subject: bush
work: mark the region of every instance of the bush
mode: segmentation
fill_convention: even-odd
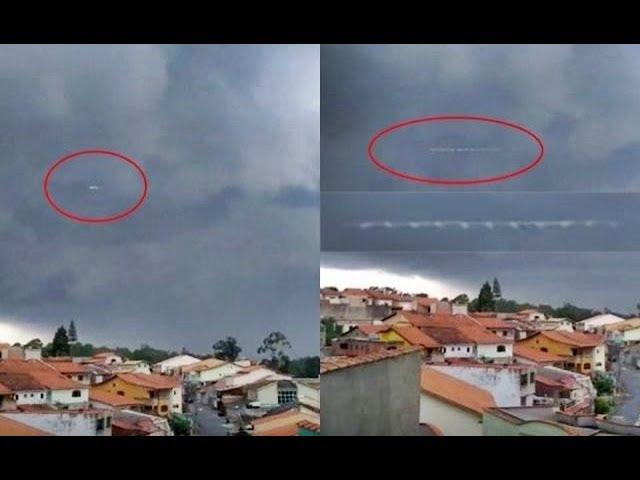
[[[187,417],[181,415],[173,414],[169,419],[169,423],[174,435],[179,436],[187,436],[191,434],[191,423]]]
[[[593,380],[594,387],[595,387],[599,396],[612,394],[614,389],[614,381],[612,377],[601,372],[597,372],[597,373]]]
[[[612,409],[614,405],[612,400],[608,398],[604,397],[597,397],[595,401],[595,410],[596,414],[601,414],[605,415],[609,413]]]

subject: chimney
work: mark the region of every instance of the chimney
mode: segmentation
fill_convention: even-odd
[[[452,306],[452,314],[468,314],[468,311],[467,304],[457,304],[453,303]]]

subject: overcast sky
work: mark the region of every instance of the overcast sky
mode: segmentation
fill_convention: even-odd
[[[321,286],[351,287],[390,286],[406,292],[426,293],[434,297],[453,297],[461,293],[476,297],[483,282],[497,277],[500,282],[503,296],[508,299],[537,304],[549,304],[556,307],[568,302],[584,307],[602,310],[606,307],[621,313],[636,313],[636,305],[640,300],[637,287],[640,283],[640,253],[555,253],[543,252],[481,253],[407,252],[323,252],[321,262]]]
[[[543,138],[546,149],[545,158],[539,166],[524,176],[497,184],[455,189],[538,191],[640,191],[640,140],[637,127],[640,121],[640,47],[635,45],[397,45],[322,45],[321,100],[322,161],[321,187],[323,191],[365,190],[438,191],[452,187],[413,184],[386,175],[367,160],[366,147],[371,136],[382,128],[406,119],[445,114],[484,115],[508,120],[527,127]],[[537,147],[522,134],[494,126],[464,123],[428,123],[414,126],[385,137],[375,146],[378,158],[389,166],[416,175],[455,178],[479,177],[493,175],[523,166],[535,158]]]
[[[81,341],[136,347],[142,343],[173,349],[187,348],[206,353],[213,342],[225,336],[236,336],[246,353],[253,356],[260,341],[272,330],[284,331],[299,355],[317,352],[319,124],[319,46],[27,46],[0,48],[0,202],[0,334],[22,340],[36,333],[48,342],[57,326],[75,318]],[[148,201],[131,217],[116,224],[97,226],[77,224],[60,217],[44,201],[40,182],[48,166],[65,154],[85,148],[114,149],[132,158],[145,169],[150,183]],[[139,196],[139,179],[123,163],[90,159],[60,168],[52,179],[52,192],[57,201],[80,214],[106,215],[120,210]]]

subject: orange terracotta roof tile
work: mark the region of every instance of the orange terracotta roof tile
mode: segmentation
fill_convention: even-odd
[[[228,363],[228,362],[213,357],[211,358],[205,359],[196,363],[192,364],[182,367],[182,372],[199,372],[213,369],[219,367]]]
[[[9,418],[0,414],[0,436],[52,436],[52,434]]]
[[[407,346],[392,350],[388,350],[356,356],[332,356],[321,358],[320,363],[321,363],[320,370],[321,374],[329,373],[334,371],[363,365],[401,356],[415,352],[422,351],[422,347],[416,346]]]
[[[412,345],[418,345],[427,348],[436,348],[441,346],[441,344],[414,326],[404,325],[394,325],[391,329]]]
[[[471,314],[471,316],[476,323],[485,328],[494,329],[515,329],[515,326],[508,322],[502,319],[496,317],[492,317],[476,316],[475,314]]]
[[[493,397],[489,391],[482,389],[463,381],[434,369],[423,365],[421,375],[421,390],[427,394],[476,414],[482,415],[486,409],[497,406]]]
[[[565,357],[563,357],[539,350],[532,348],[526,346],[518,343],[515,343],[513,349],[514,356],[519,356],[528,360],[533,361],[537,363],[544,364],[550,364],[563,361]]]
[[[578,347],[595,347],[604,343],[604,336],[579,332],[575,332],[552,330],[538,332],[537,335],[541,335],[556,342]]]
[[[86,388],[86,385],[70,380],[50,365],[40,360],[22,360],[14,359],[0,361],[0,373],[19,373],[28,375],[34,380],[42,386],[52,390],[74,389],[81,388]]]
[[[368,325],[358,325],[355,329],[368,336],[377,334],[386,331],[390,330],[391,327],[388,325],[372,325],[366,324]]]
[[[130,373],[119,373],[115,375],[125,382],[145,388],[155,390],[171,389],[177,387],[178,383],[178,377],[156,374]]]
[[[44,362],[52,366],[56,370],[64,374],[79,374],[88,373],[88,369],[86,365],[81,364],[69,361],[55,361],[53,362],[47,361]]]

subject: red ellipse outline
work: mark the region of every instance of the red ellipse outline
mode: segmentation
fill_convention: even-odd
[[[74,152],[63,157],[56,161],[47,171],[43,179],[43,192],[46,200],[51,207],[59,214],[69,219],[82,223],[112,223],[124,219],[136,211],[143,204],[146,199],[148,191],[148,181],[144,170],[133,160],[117,152],[101,149],[91,149]],[[56,169],[65,162],[75,159],[82,156],[93,154],[114,157],[131,165],[138,173],[142,181],[143,190],[137,202],[131,207],[119,213],[106,217],[85,217],[77,215],[64,209],[56,204],[49,193],[48,186],[51,176]]]
[[[501,119],[486,116],[472,115],[441,115],[421,117],[403,121],[393,124],[379,131],[372,136],[368,144],[367,151],[369,160],[377,167],[389,174],[401,179],[423,184],[450,185],[468,185],[497,183],[523,174],[534,168],[542,161],[545,151],[544,143],[538,135],[529,129],[515,123]],[[487,177],[464,179],[457,179],[435,178],[409,174],[392,168],[378,160],[373,151],[376,142],[382,137],[396,130],[415,124],[431,122],[432,121],[475,121],[496,124],[500,126],[517,130],[529,137],[539,146],[539,152],[533,161],[521,168],[514,171]]]

